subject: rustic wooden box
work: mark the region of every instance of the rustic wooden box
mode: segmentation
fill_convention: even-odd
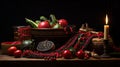
[[[41,41],[48,40],[54,42],[54,43],[56,47],[60,47],[60,46],[65,44],[70,38],[71,37],[75,34],[74,30],[73,32],[67,32],[63,29],[59,29],[47,28],[42,29],[32,28],[31,31],[32,39],[34,39],[36,44],[37,44]]]

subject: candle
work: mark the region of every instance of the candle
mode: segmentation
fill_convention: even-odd
[[[104,40],[107,40],[108,38],[109,31],[108,18],[108,17],[106,13],[106,19],[105,17],[106,24],[104,26]]]

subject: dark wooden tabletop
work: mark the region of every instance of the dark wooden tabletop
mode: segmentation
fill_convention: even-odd
[[[120,61],[120,58],[113,58],[115,57],[107,58],[94,58],[92,57],[86,60],[84,59],[73,58],[75,59],[70,59],[58,58],[55,60],[60,61]],[[47,61],[43,59],[31,58],[27,58],[23,57],[19,58],[15,58],[14,56],[2,55],[0,55],[0,61]]]
[[[28,58],[20,57],[22,58],[14,58],[14,56],[2,55],[0,55],[0,65],[2,65],[7,66],[5,65],[9,66],[7,65],[12,66],[16,66],[14,67],[18,66],[16,67],[20,66],[21,67],[26,66],[24,67],[29,66],[27,67],[33,66],[31,67],[36,66],[40,66],[38,65],[43,66],[47,66],[48,67],[48,66],[52,67],[56,67],[69,66],[70,67],[71,66],[73,67],[76,66],[74,67],[79,66],[83,66],[81,67],[88,66],[86,67],[91,66],[103,67],[110,66],[110,67],[113,66],[111,67],[117,66],[115,67],[119,66],[118,67],[120,66],[120,58],[98,58],[100,59],[92,58],[92,57],[86,60],[76,58],[72,59],[57,58],[56,61],[47,61],[43,59]]]
[[[16,58],[13,56],[4,55],[0,53],[0,67],[1,65],[4,66],[2,65],[7,66],[24,67],[27,67],[40,66],[55,67],[61,67],[65,66],[74,67],[80,66],[81,67],[86,67],[87,65],[87,67],[91,66],[98,67],[115,67],[113,66],[117,67],[120,67],[120,58],[111,57],[109,58],[95,58],[91,57],[88,59],[87,60],[83,59],[79,59],[77,58],[71,59],[57,58],[56,61],[49,61],[42,59],[28,58],[23,57],[19,58]]]

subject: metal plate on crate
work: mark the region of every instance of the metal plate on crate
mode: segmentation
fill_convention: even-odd
[[[41,52],[46,51],[47,51],[51,50],[55,48],[55,44],[51,41],[47,40],[43,41],[42,41],[38,43],[37,48],[38,51],[43,51]]]

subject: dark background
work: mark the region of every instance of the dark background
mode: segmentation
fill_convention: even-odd
[[[109,17],[110,33],[111,37],[112,37],[115,44],[115,45],[120,46],[119,37],[120,39],[119,20],[120,10],[119,0],[79,0],[75,1],[75,0],[70,1],[68,0],[46,0],[38,0],[40,1],[32,0],[28,1],[22,0],[17,1],[11,0],[4,0],[0,2],[0,42],[7,41],[12,41],[13,39],[13,28],[11,27],[18,25],[28,25],[25,21],[25,17],[29,18],[33,20],[35,20],[39,19],[39,17],[43,15],[44,16],[49,17],[50,14],[54,14],[58,19],[60,18],[64,18],[68,20],[69,24],[73,24],[77,26],[79,28],[81,25],[82,24],[87,22],[88,23],[90,27],[94,28],[97,31],[103,31],[103,27],[105,23],[105,17],[106,13],[107,13]]]

